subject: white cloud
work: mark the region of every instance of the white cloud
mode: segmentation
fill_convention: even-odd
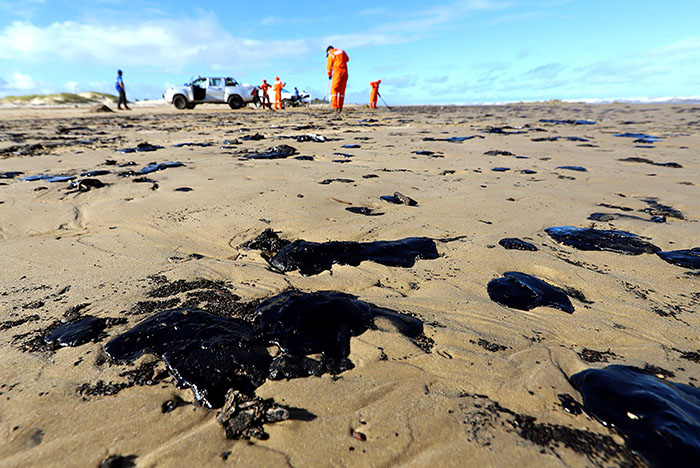
[[[39,80],[37,80],[28,74],[16,71],[2,77],[0,77],[0,96],[32,94],[45,92],[45,85]]]
[[[34,89],[37,85],[34,79],[30,75],[17,72],[15,72],[10,75],[10,79],[8,83],[7,87],[18,90],[27,90]]]
[[[685,61],[692,60],[697,61],[700,57],[700,37],[692,36],[678,41],[666,46],[651,50],[647,55],[654,58],[656,60],[679,61]]]
[[[222,28],[214,16],[203,16],[195,19],[172,20],[162,19],[115,25],[69,21],[53,23],[46,27],[39,27],[29,22],[15,21],[0,32],[0,60],[17,60],[49,63],[55,60],[63,64],[98,63],[122,67],[131,66],[149,67],[177,73],[194,64],[205,64],[209,66],[229,66],[234,62],[238,68],[260,63],[260,50],[264,48],[268,59],[300,55],[309,50],[308,40],[276,41],[263,41],[235,37]]]

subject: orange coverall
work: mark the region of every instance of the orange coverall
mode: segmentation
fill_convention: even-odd
[[[272,86],[265,81],[267,80],[263,80],[263,83],[258,87],[262,90],[261,103],[263,108],[267,107],[271,109],[271,105],[269,101],[269,97],[267,93],[268,91],[271,87]]]
[[[344,101],[345,93],[348,77],[347,63],[349,59],[346,53],[341,49],[334,48],[328,53],[327,66],[328,78],[332,78],[331,89],[331,107],[334,109],[342,110]]]
[[[379,94],[378,92],[379,84],[381,83],[381,79],[376,81],[372,82],[369,83],[371,87],[369,107],[373,109],[377,107],[377,99]]]
[[[282,90],[286,83],[282,83],[279,79],[280,78],[276,78],[276,82],[275,80],[273,87],[275,92],[275,109],[283,109],[282,104],[281,98],[281,94]]]

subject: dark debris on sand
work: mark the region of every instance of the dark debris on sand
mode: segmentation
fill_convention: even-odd
[[[504,345],[499,345],[501,344],[491,342],[482,338],[479,338],[478,341],[470,340],[470,343],[477,345],[490,352],[494,352],[501,351],[509,349],[509,347]]]
[[[598,351],[584,347],[582,351],[577,353],[581,359],[585,361],[590,363],[603,362],[609,362],[609,359],[615,359],[620,357],[609,349],[606,351]]]
[[[643,460],[624,445],[620,445],[609,435],[569,427],[564,425],[539,422],[532,416],[517,413],[482,395],[465,393],[461,395],[460,409],[465,430],[470,441],[484,447],[489,447],[496,435],[504,429],[507,433],[512,433],[527,441],[541,447],[548,452],[557,455],[559,451],[567,449],[584,456],[593,464],[599,466],[615,465],[629,467],[646,466]]]
[[[289,145],[283,144],[271,147],[266,150],[261,152],[243,153],[240,154],[241,159],[281,159],[289,157],[297,154],[297,149]]]
[[[385,214],[383,213],[374,211],[372,208],[366,207],[354,206],[352,207],[346,207],[345,210],[349,212],[366,216],[380,216]]]
[[[217,416],[217,421],[223,426],[227,439],[253,439],[266,440],[270,436],[263,430],[263,425],[290,419],[304,420],[308,421],[315,419],[315,415],[303,409],[292,408],[277,403],[272,399],[268,399],[247,395],[231,388],[226,394],[224,406]]]
[[[159,361],[150,361],[144,362],[139,367],[122,372],[118,375],[125,380],[117,382],[106,382],[99,380],[95,383],[83,383],[77,387],[77,391],[86,402],[90,397],[101,396],[109,396],[118,394],[122,390],[136,386],[153,386],[170,376],[166,370],[158,368]]]
[[[407,196],[400,193],[400,192],[396,192],[392,195],[386,195],[379,197],[384,201],[394,204],[401,204],[409,206],[418,206],[417,201]]]
[[[659,203],[656,198],[646,198],[641,201],[647,203],[648,207],[640,211],[645,212],[653,216],[660,216],[669,217],[681,220],[685,219],[685,218],[682,212],[670,206]]]

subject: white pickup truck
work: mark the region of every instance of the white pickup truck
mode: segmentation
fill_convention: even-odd
[[[165,101],[172,104],[178,109],[193,109],[197,104],[208,103],[222,103],[227,104],[233,109],[241,108],[250,102],[254,102],[257,95],[255,86],[245,84],[241,85],[234,78],[228,77],[200,77],[183,86],[168,88],[163,95]]]

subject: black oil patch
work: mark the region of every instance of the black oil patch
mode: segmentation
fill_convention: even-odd
[[[266,352],[254,348],[255,332],[253,325],[244,322],[219,316],[195,309],[175,309],[161,312],[144,320],[130,330],[110,340],[104,347],[106,353],[113,361],[130,362],[146,353],[152,353],[162,358],[179,385],[191,387],[197,400],[211,407],[221,407],[226,391],[234,387],[249,393],[263,383],[266,377],[270,359]]]
[[[545,229],[545,232],[557,242],[573,247],[579,250],[594,251],[609,251],[629,255],[638,255],[646,253],[655,253],[661,250],[658,247],[641,239],[638,235],[624,231],[616,230],[598,230],[590,228],[578,228],[570,226],[560,226]]]
[[[366,207],[362,207],[356,206],[358,207],[346,207],[345,210],[351,212],[351,213],[360,214],[366,216],[380,216],[385,214],[383,213],[374,211],[372,208]]]
[[[506,249],[513,250],[538,251],[538,248],[533,244],[522,240],[517,238],[503,238],[497,243]]]
[[[635,367],[620,365],[611,365],[601,369],[588,369],[572,376],[570,380],[583,397],[586,410],[607,425],[613,426],[625,436],[629,448],[642,454],[651,465],[663,467],[694,466],[700,456],[700,390],[690,386],[661,379]]]
[[[247,249],[260,250],[265,258],[270,258],[280,251],[283,248],[292,242],[281,238],[272,228],[268,228],[255,238],[242,244],[241,247]]]
[[[487,286],[487,291],[491,300],[505,306],[521,310],[530,310],[537,307],[553,307],[568,313],[574,313],[574,308],[569,298],[565,292],[533,276],[518,272],[505,272],[503,277],[491,280]]]
[[[619,159],[617,160],[624,162],[632,162],[643,163],[656,166],[675,168],[682,168],[683,166],[677,163],[673,162],[661,163],[655,162],[646,158],[638,157],[630,157],[626,158]]]
[[[539,122],[544,123],[560,124],[579,125],[592,125],[596,124],[596,121],[590,120],[566,119],[564,120],[554,119],[540,119]]]
[[[653,216],[661,216],[675,218],[681,220],[685,219],[685,218],[682,212],[670,206],[659,203],[657,199],[653,198],[647,198],[642,200],[650,206],[640,211],[645,212]]]
[[[587,169],[581,166],[577,166],[566,165],[562,166],[557,166],[556,169],[562,169],[575,171],[582,172],[587,172]]]
[[[183,142],[185,143],[180,143],[172,145],[172,146],[176,148],[187,147],[209,147],[214,145],[214,143],[209,142],[203,143],[187,142]]]
[[[135,461],[137,457],[136,455],[129,455],[125,456],[121,455],[110,455],[105,459],[100,462],[99,468],[132,468],[136,466]]]
[[[667,262],[682,267],[692,269],[700,269],[700,247],[697,247],[685,250],[665,251],[657,252],[657,255]]]
[[[432,239],[421,237],[413,237],[392,241],[378,241],[365,243],[336,241],[323,243],[319,243],[302,240],[295,241],[281,249],[270,261],[271,265],[278,270],[284,272],[297,270],[304,276],[315,275],[325,270],[330,270],[333,264],[357,266],[364,261],[372,261],[383,265],[408,268],[414,265],[416,259],[432,259],[439,258],[435,243]]]
[[[153,172],[160,171],[164,170],[168,168],[180,167],[184,167],[184,164],[177,162],[168,162],[158,163],[152,162],[145,166],[139,171],[135,171],[131,170],[122,172],[118,174],[121,177],[130,177],[136,175],[145,175]]]
[[[418,345],[424,337],[422,321],[413,317],[361,301],[349,294],[331,291],[304,293],[297,291],[287,291],[264,301],[238,305],[239,315],[224,316],[192,308],[185,308],[163,311],[142,321],[130,330],[114,338],[105,345],[105,352],[115,362],[131,362],[146,353],[155,354],[163,359],[180,386],[191,388],[198,402],[211,407],[220,407],[224,404],[226,392],[231,388],[250,395],[267,379],[296,378],[327,373],[336,374],[352,368],[353,364],[347,358],[350,352],[350,338],[361,334],[373,327],[375,317],[385,317],[395,325],[398,331]],[[279,353],[273,357],[267,350],[272,345],[279,347]],[[319,354],[320,359],[310,357]]]
[[[51,331],[44,336],[44,340],[46,344],[53,348],[64,347],[75,347],[93,341],[97,341],[104,336],[104,331],[107,325],[105,319],[88,316],[84,317],[64,323]]]
[[[249,153],[241,154],[241,159],[281,159],[286,158],[293,155],[297,153],[297,149],[291,146],[283,144],[268,148],[268,149],[262,152],[254,153]]]
[[[144,152],[151,152],[155,151],[159,149],[163,149],[165,147],[158,145],[154,145],[147,142],[141,142],[136,147],[119,149],[117,152],[125,153]]]

